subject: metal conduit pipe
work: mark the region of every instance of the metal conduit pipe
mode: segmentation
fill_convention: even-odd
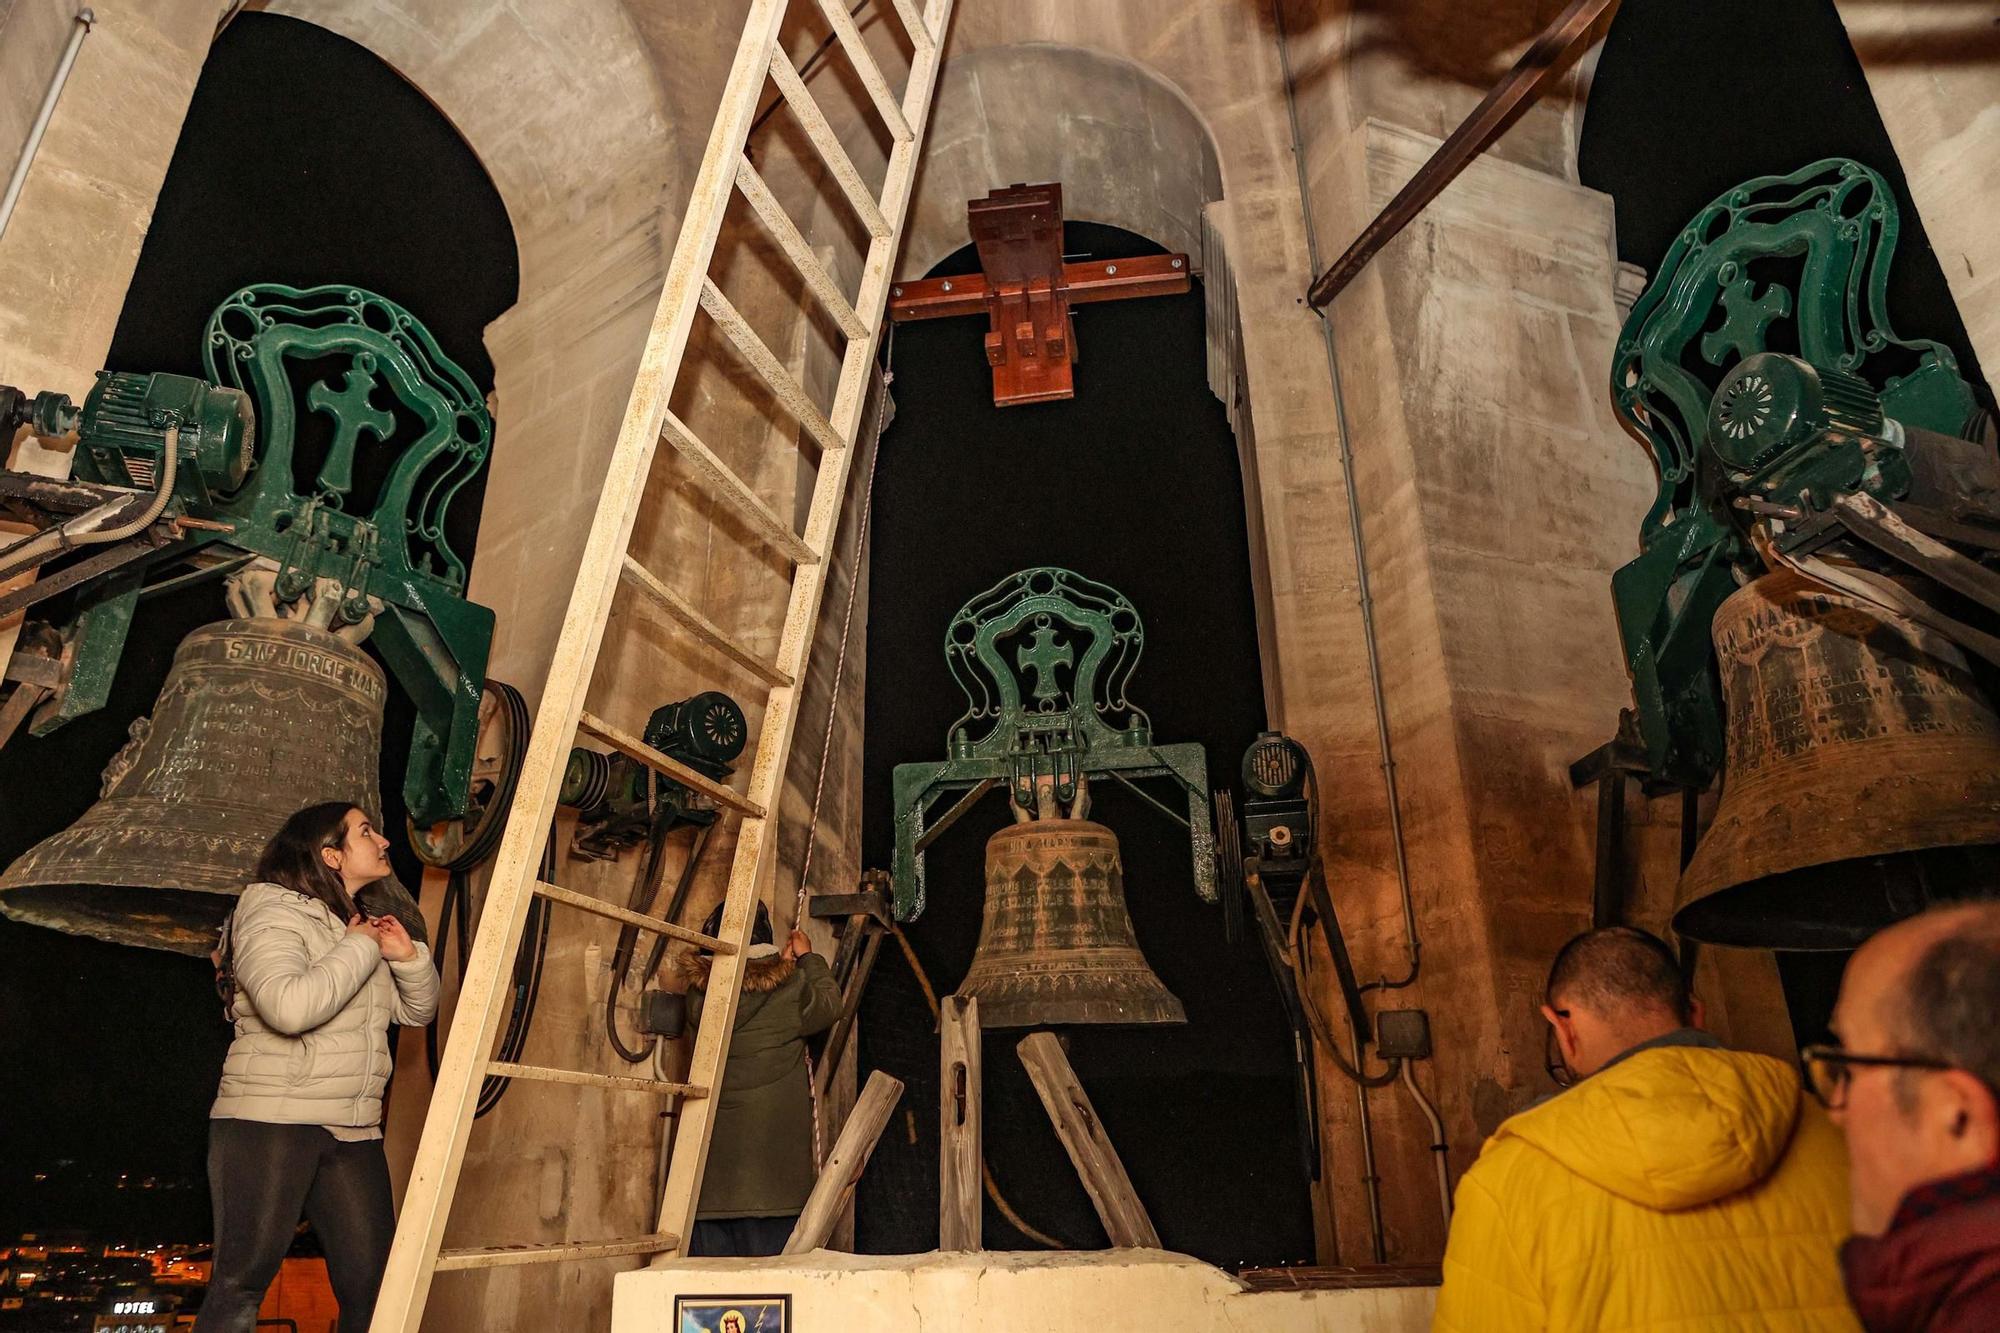
[[[1452,1196],[1448,1160],[1448,1143],[1441,1118],[1434,1105],[1415,1082],[1413,1062],[1405,1060],[1401,1066],[1401,1079],[1430,1125],[1432,1133],[1431,1149],[1437,1177],[1443,1221],[1449,1231],[1452,1215]]]
[[[1363,1161],[1363,1176],[1369,1213],[1373,1261],[1378,1264],[1386,1262],[1385,1232],[1382,1214],[1380,1180],[1373,1144],[1372,1119],[1368,1096],[1370,1086],[1357,1080],[1355,1086]],[[1357,1064],[1364,1058],[1361,1036],[1350,1011],[1348,1019],[1348,1028]]]
[[[1336,415],[1338,452],[1342,468],[1369,680],[1405,929],[1409,972],[1402,980],[1371,983],[1367,988],[1400,988],[1416,978],[1422,946],[1414,906],[1400,807],[1399,784],[1388,720],[1368,563],[1335,335],[1330,311],[1320,311],[1320,323]],[[1320,259],[1293,75],[1280,0],[1273,0],[1272,10],[1275,23],[1309,264],[1318,273]]]
[[[0,196],[0,237],[4,235],[33,161],[84,39],[96,21],[92,10],[84,7],[74,18],[75,25],[62,57],[31,126],[6,188],[5,196]]]
[[[1343,476],[1350,539],[1354,556],[1358,601],[1397,878],[1404,920],[1408,971],[1394,982],[1385,976],[1361,989],[1396,989],[1413,983],[1419,972],[1421,949],[1401,817],[1399,784],[1389,726],[1360,505],[1331,308],[1318,311],[1330,385],[1336,411],[1337,445]],[[1271,1],[1310,271],[1316,276],[1322,270],[1293,71],[1281,0]],[[1372,1248],[1377,1263],[1386,1261],[1379,1178],[1375,1159],[1368,1087],[1356,1085],[1358,1120],[1363,1151],[1363,1172],[1369,1207]],[[1350,1015],[1350,1029],[1358,1062],[1363,1047]]]

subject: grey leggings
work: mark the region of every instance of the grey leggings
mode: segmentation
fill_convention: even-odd
[[[277,1273],[302,1216],[311,1221],[321,1241],[340,1312],[340,1329],[366,1333],[394,1230],[393,1199],[382,1141],[341,1142],[320,1126],[212,1119],[208,1172],[213,1201],[215,1244],[212,1276],[195,1328],[197,1333],[252,1333],[263,1296]]]

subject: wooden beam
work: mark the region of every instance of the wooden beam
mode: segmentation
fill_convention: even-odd
[[[1189,290],[1189,265],[1185,254],[1162,254],[1108,261],[1071,262],[1063,265],[1061,290],[1072,305],[1180,293]],[[915,279],[902,282],[893,287],[889,308],[891,319],[898,322],[985,313],[991,289],[983,272],[946,278]]]
[[[1586,46],[1591,33],[1615,11],[1619,0],[1576,0],[1544,30],[1513,67],[1341,255],[1309,288],[1307,300],[1313,309],[1324,309],[1388,242],[1412,220],[1523,113],[1549,89]]]
[[[1160,1248],[1161,1241],[1056,1038],[1048,1032],[1037,1032],[1024,1039],[1016,1049],[1077,1171],[1114,1247]]]
[[[845,1123],[784,1248],[783,1255],[803,1254],[822,1247],[836,1226],[889,1117],[904,1090],[902,1082],[879,1070],[873,1072]]]
[[[983,1166],[982,1143],[981,1038],[976,997],[945,996],[941,1005],[940,1164],[939,1247],[943,1252],[982,1250]]]
[[[632,1238],[598,1242],[565,1242],[543,1245],[511,1245],[449,1249],[440,1251],[435,1266],[437,1271],[485,1269],[542,1263],[565,1262],[597,1258],[655,1254],[674,1249],[678,1240],[671,1235],[651,1234]]]

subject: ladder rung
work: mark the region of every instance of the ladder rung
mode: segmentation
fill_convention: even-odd
[[[677,620],[699,638],[771,685],[782,686],[792,683],[791,678],[777,666],[756,654],[709,619],[684,597],[660,580],[628,553],[621,563],[621,576],[651,601]]]
[[[914,0],[894,0],[894,6],[906,30],[920,55],[935,45],[935,37],[926,24]]]
[[[812,250],[809,244],[748,160],[739,159],[737,171],[737,188],[838,326],[851,338],[865,338],[870,331]]]
[[[737,951],[734,945],[701,932],[611,904],[595,897],[538,880],[534,884],[534,892],[545,898],[622,924],[690,943],[718,954],[733,954]]]
[[[782,404],[826,450],[835,451],[845,447],[845,441],[813,402],[804,387],[780,362],[711,278],[704,277],[700,299],[702,307],[723,330],[731,342]]]
[[[900,143],[913,139],[911,128],[874,58],[869,52],[844,0],[818,0],[819,7],[838,38],[863,85],[895,140]]]
[[[789,523],[779,518],[732,469],[703,444],[690,428],[669,410],[664,416],[664,431],[670,442],[709,483],[713,492],[722,499],[761,536],[797,564],[815,564],[819,557]]]
[[[502,1061],[489,1061],[486,1070],[493,1075],[513,1079],[644,1092],[660,1095],[674,1095],[693,1098],[707,1095],[707,1088],[697,1085],[619,1075],[611,1075],[549,1067],[525,1065]]]
[[[827,121],[782,50],[774,48],[770,64],[771,76],[814,147],[872,236],[885,239],[893,234],[872,192],[867,187]]]
[[[643,1236],[602,1242],[565,1242],[543,1245],[498,1246],[444,1249],[439,1251],[436,1271],[470,1270],[609,1257],[665,1253],[678,1247],[678,1238],[667,1234],[652,1234]]]
[[[579,729],[603,741],[628,757],[707,796],[716,803],[754,818],[763,818],[765,810],[741,794],[678,761],[589,712],[584,710],[579,717]]]

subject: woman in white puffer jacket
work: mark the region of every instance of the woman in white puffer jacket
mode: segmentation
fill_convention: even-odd
[[[303,1216],[312,1222],[323,1246],[344,1329],[366,1330],[394,1230],[393,1203],[380,1126],[383,1093],[391,1068],[387,1032],[390,1023],[424,1024],[435,1014],[440,984],[426,950],[394,915],[370,913],[368,887],[390,875],[386,842],[359,808],[336,802],[310,806],[291,817],[269,843],[226,928],[220,952],[235,1028],[211,1118],[209,1173],[216,1227],[213,1272],[196,1327],[199,1333],[251,1333],[259,1306]]]

